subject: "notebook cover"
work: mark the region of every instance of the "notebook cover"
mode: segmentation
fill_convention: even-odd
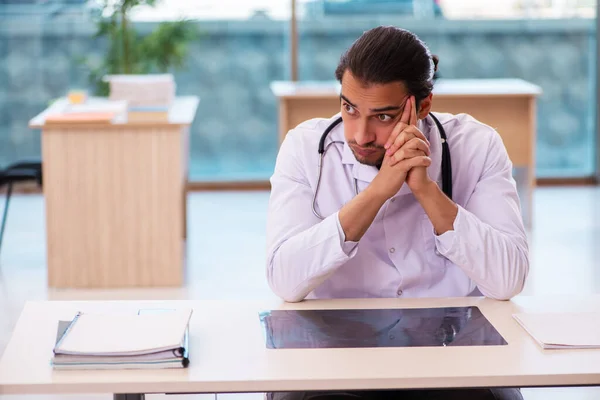
[[[173,354],[176,357],[181,357],[181,364],[184,368],[188,367],[189,363],[189,327],[185,332],[184,341],[183,339],[182,347],[176,351],[174,349]],[[60,340],[66,332],[72,321],[58,321],[57,328],[57,333],[55,343],[56,346]],[[128,366],[123,364],[123,367],[131,367],[134,365],[141,365],[143,364],[138,364],[134,361]],[[110,359],[112,357],[98,357],[99,359],[106,360]],[[95,357],[84,356],[84,359],[88,360]],[[104,363],[101,362],[97,364],[94,364],[94,366],[100,366]],[[115,358],[124,359],[128,357],[113,357]],[[82,356],[75,356],[71,358],[77,358]],[[66,369],[71,369],[68,367],[62,367]],[[61,358],[58,356],[54,356],[56,357]]]
[[[125,315],[85,314],[78,313],[69,325],[56,344],[54,350],[55,355],[104,356],[130,356],[154,353],[169,350],[176,350],[180,355],[184,354],[183,342],[187,333],[189,321],[193,310],[177,310],[179,315],[167,316],[162,321],[155,318],[146,318],[133,320]],[[98,342],[90,341],[86,335],[98,335],[101,330],[103,341]],[[168,324],[171,331],[166,333],[156,329],[159,323]],[[160,333],[163,337],[147,336],[143,332],[153,333]],[[178,333],[177,327],[182,327],[182,333]]]

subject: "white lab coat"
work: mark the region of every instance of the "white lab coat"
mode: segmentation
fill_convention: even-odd
[[[421,297],[450,297],[482,294],[495,299],[508,299],[521,291],[529,270],[528,245],[510,159],[499,135],[494,129],[465,114],[436,114],[446,132],[452,160],[453,201],[460,207],[452,230],[437,236],[429,219],[407,185],[383,205],[369,229],[358,243],[346,242],[339,220],[338,211],[355,196],[355,178],[360,192],[366,188],[378,172],[378,168],[358,163],[345,141],[342,123],[331,131],[326,142],[340,141],[331,145],[325,154],[316,206],[324,220],[317,218],[311,209],[318,176],[318,142],[325,128],[338,117],[314,119],[304,122],[288,133],[280,148],[271,182],[272,188],[268,210],[267,233],[267,279],[273,291],[284,300],[293,302],[308,298]],[[419,122],[419,127],[430,141],[432,164],[428,169],[429,176],[441,186],[441,141],[438,130],[430,117]]]

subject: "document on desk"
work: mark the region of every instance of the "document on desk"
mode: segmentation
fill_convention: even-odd
[[[513,317],[543,349],[569,349],[600,348],[600,313],[596,312],[592,312],[576,313],[524,313],[514,314]]]

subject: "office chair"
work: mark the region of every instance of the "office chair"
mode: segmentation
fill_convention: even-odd
[[[6,185],[7,187],[6,198],[0,229],[0,252],[1,250],[2,244],[8,212],[10,200],[12,193],[13,185],[16,183],[30,181],[35,181],[42,187],[42,162],[33,160],[31,161],[22,161],[14,163],[3,169],[0,169],[0,188]]]

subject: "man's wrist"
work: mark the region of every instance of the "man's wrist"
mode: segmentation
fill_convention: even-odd
[[[413,194],[417,199],[418,200],[429,197],[434,194],[440,190],[438,186],[434,181],[430,180],[430,181],[420,187],[417,188],[413,190],[411,187],[411,191],[414,193]]]
[[[452,200],[448,198],[434,181],[430,181],[417,190],[412,192],[425,211],[432,223],[436,235],[440,235],[446,232],[454,229],[454,222],[458,213],[458,206]]]
[[[371,184],[365,189],[363,193],[367,196],[373,201],[381,207],[391,196],[383,190],[381,190],[375,185]]]

